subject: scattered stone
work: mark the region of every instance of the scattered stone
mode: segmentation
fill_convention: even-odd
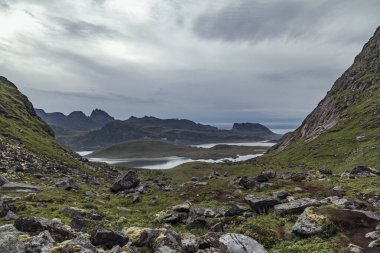
[[[73,178],[64,177],[56,182],[56,187],[63,188],[65,190],[79,190],[80,188],[80,187]]]
[[[319,201],[314,199],[308,198],[301,198],[303,199],[298,199],[287,203],[276,205],[274,207],[275,213],[279,215],[283,215],[292,214],[302,213],[307,207],[313,206],[317,206],[321,203]]]
[[[48,230],[55,241],[60,242],[74,238],[74,233],[69,227],[64,225],[59,221],[55,220],[49,221],[48,219],[42,218],[30,217],[25,218],[19,218],[15,221],[14,225],[19,231],[26,232],[33,234],[38,234],[46,230]]]
[[[332,175],[332,170],[328,168],[320,168],[319,171],[321,174],[328,175]]]
[[[55,241],[50,234],[49,231],[43,231],[32,239],[32,240],[27,246],[27,252],[46,252],[51,248],[52,248],[55,243]]]
[[[0,186],[3,186],[4,184],[8,184],[9,182],[4,176],[0,174]]]
[[[309,236],[322,233],[324,231],[328,224],[328,220],[326,216],[316,214],[314,209],[308,206],[298,218],[295,224],[292,229],[292,231],[296,234],[303,236]]]
[[[76,217],[83,217],[88,218],[94,220],[101,220],[102,217],[99,213],[94,210],[87,210],[74,207],[65,207],[62,211],[62,213],[69,216],[73,218]]]
[[[273,196],[278,199],[280,200],[284,200],[285,199],[290,195],[289,192],[285,191],[281,191],[273,193]]]
[[[182,248],[183,252],[186,253],[196,253],[198,249],[199,243],[199,241],[197,237],[193,235],[189,235],[181,240]]]
[[[149,200],[148,204],[150,205],[154,205],[158,204],[158,198],[157,197],[153,197]]]
[[[380,237],[380,230],[375,230],[377,231],[370,232],[365,235],[365,238],[372,239],[379,239]]]
[[[98,229],[95,233],[91,238],[91,242],[96,246],[100,246],[107,249],[111,249],[116,245],[123,246],[127,244],[129,240],[128,236],[124,235],[124,234],[119,232],[115,232],[111,230],[105,229]]]
[[[3,218],[8,221],[9,220],[15,220],[19,218],[18,215],[13,212],[14,211],[9,210],[7,213],[7,215]]]
[[[194,185],[197,186],[206,186],[209,184],[206,182],[195,182]]]
[[[174,210],[172,211],[180,212],[184,212],[188,213],[190,211],[191,203],[188,201],[185,202],[185,203],[177,205],[172,208]]]
[[[135,193],[134,195],[133,193],[132,202],[135,203],[141,202],[141,198],[142,198],[140,193]]]
[[[224,253],[267,253],[267,252],[264,247],[255,240],[249,237],[242,234],[237,234],[229,233],[221,236],[219,240],[221,252]]]
[[[129,171],[127,172],[116,180],[112,186],[111,189],[112,192],[116,193],[123,190],[126,190],[137,187],[138,186],[140,182],[137,172],[133,171]]]
[[[340,186],[335,186],[333,189],[333,191],[341,192],[345,191],[344,187]]]
[[[23,253],[26,251],[24,243],[19,239],[19,237],[24,234],[22,233],[16,229],[13,225],[3,225],[5,226],[0,226],[0,252],[8,253]]]
[[[251,209],[257,213],[266,213],[268,210],[281,203],[280,201],[274,198],[269,196],[259,197],[255,197],[252,195],[246,195],[244,199],[246,203],[247,203],[250,205]]]
[[[224,215],[226,217],[238,216],[249,210],[250,209],[245,206],[234,203],[230,206],[232,207],[226,211]]]
[[[349,252],[356,253],[363,253],[366,251],[363,248],[354,244],[349,244],[348,247]]]
[[[376,248],[380,247],[380,239],[377,239],[369,243],[368,247],[371,248]]]
[[[207,225],[207,223],[205,219],[203,218],[193,218],[195,219],[190,218],[187,223],[186,228],[186,229],[190,230],[195,229],[201,229],[206,227]]]
[[[259,174],[261,175],[256,176],[256,181],[261,183],[263,182],[267,182],[269,181],[269,177],[268,176],[264,174]]]
[[[3,190],[7,190],[24,191],[39,191],[40,189],[39,187],[27,184],[21,183],[6,183],[2,185]]]
[[[210,228],[210,231],[213,232],[224,232],[224,228],[223,223],[219,222],[220,223],[217,223]]]

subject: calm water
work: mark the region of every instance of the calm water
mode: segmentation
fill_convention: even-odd
[[[148,158],[138,158],[118,159],[96,158],[89,158],[90,161],[99,162],[104,162],[109,164],[132,168],[134,167],[138,168],[153,169],[170,169],[185,163],[192,162],[220,163],[227,161],[232,162],[236,162],[248,160],[263,155],[261,154],[254,154],[250,155],[243,155],[236,158],[225,158],[216,160],[210,159],[202,159],[196,160],[187,158],[172,156],[174,157]],[[266,142],[249,142],[245,143],[214,143],[210,144],[194,145],[194,147],[210,148],[222,144],[226,145],[249,146],[258,146],[269,147],[274,145],[274,143]],[[83,151],[77,153],[82,156],[90,155],[93,151]]]

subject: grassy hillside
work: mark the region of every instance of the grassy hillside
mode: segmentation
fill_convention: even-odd
[[[32,104],[29,101],[26,96],[19,92],[16,86],[4,77],[0,77],[0,141],[3,143],[11,143],[20,144],[25,148],[31,152],[38,155],[46,156],[64,163],[70,166],[80,167],[80,163],[72,158],[72,153],[70,150],[56,142],[53,132],[50,127],[37,116]]]
[[[310,169],[316,167],[327,166],[341,170],[349,169],[358,165],[364,165],[371,166],[376,168],[380,166],[380,58],[380,27],[371,39],[364,47],[362,51],[356,58],[352,66],[337,80],[332,88],[314,111],[308,116],[300,127],[276,146],[269,153],[261,162],[268,162],[278,166],[297,167]]]
[[[108,148],[96,151],[90,155],[90,157],[101,158],[110,158],[114,159],[127,158],[152,158],[176,156],[197,159],[219,159],[229,157],[233,157],[237,155],[244,155],[260,153],[264,152],[268,148],[262,147],[248,147],[240,146],[218,145],[210,149],[193,147],[189,146],[172,144],[171,143],[156,141],[131,141],[114,145]]]

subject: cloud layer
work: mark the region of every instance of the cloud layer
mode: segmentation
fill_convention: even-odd
[[[261,122],[298,122],[310,112],[329,89],[334,81],[350,64],[380,23],[380,5],[377,0],[323,0],[319,1],[295,0],[284,1],[278,0],[102,0],[65,1],[55,0],[0,0],[0,74],[15,82],[37,107],[50,111],[61,111],[67,113],[73,110],[81,110],[88,112],[94,108],[101,108],[120,118],[126,118],[130,115],[189,118],[197,121],[212,122],[256,121]]]

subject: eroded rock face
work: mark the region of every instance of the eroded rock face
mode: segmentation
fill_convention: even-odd
[[[247,236],[241,234],[237,234],[229,233],[222,235],[219,239],[220,249],[222,253],[267,253],[267,252],[264,247],[255,240]]]
[[[112,186],[111,189],[112,192],[116,193],[123,190],[127,190],[138,186],[140,182],[137,172],[133,171],[129,171],[127,172],[116,180]]]

